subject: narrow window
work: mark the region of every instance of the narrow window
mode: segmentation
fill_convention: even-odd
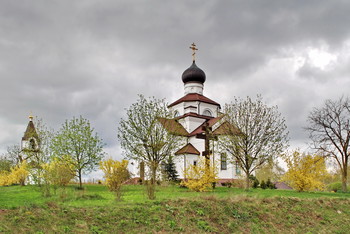
[[[197,161],[195,159],[193,162],[194,167],[195,166],[197,166]]]
[[[227,170],[227,157],[225,153],[221,153],[221,170]]]

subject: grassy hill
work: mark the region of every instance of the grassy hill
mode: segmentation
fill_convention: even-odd
[[[0,232],[9,233],[29,232],[34,233],[71,233],[135,233],[146,232],[150,233],[163,232],[182,232],[186,233],[211,232],[229,233],[252,232],[259,233],[263,232],[314,233],[347,233],[350,228],[350,194],[338,193],[299,193],[292,191],[262,190],[253,190],[249,192],[234,188],[217,188],[214,192],[206,193],[196,193],[173,186],[158,188],[157,201],[148,201],[141,186],[126,186],[124,200],[120,202],[114,201],[113,194],[107,191],[104,186],[90,185],[83,192],[70,187],[64,191],[58,191],[55,196],[48,198],[43,198],[37,187],[31,186],[21,187],[17,186],[0,188]]]

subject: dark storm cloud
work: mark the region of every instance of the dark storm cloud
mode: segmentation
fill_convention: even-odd
[[[345,87],[349,86],[349,58],[346,54],[349,42],[350,2],[344,1],[201,1],[92,1],[4,1],[0,2],[0,123],[3,129],[0,139],[0,151],[4,151],[9,143],[18,143],[27,121],[26,116],[32,111],[50,125],[57,129],[68,117],[82,115],[90,120],[104,140],[113,156],[120,153],[116,136],[118,122],[125,114],[125,109],[135,102],[139,93],[166,99],[169,103],[183,95],[182,73],[191,63],[189,44],[195,41],[198,45],[197,64],[206,72],[205,95],[223,104],[229,102],[235,96],[255,96],[260,93],[269,104],[278,105],[288,124],[292,140],[299,142],[307,141],[303,128],[307,114],[313,106],[322,104],[324,99],[348,93]],[[321,49],[327,47],[327,52],[338,57],[331,67],[319,67],[307,54],[310,48]],[[293,64],[299,56],[302,62],[298,65]]]

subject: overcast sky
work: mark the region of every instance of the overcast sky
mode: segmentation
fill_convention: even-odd
[[[222,104],[228,103],[236,96],[241,97],[261,95],[269,105],[278,105],[279,110],[286,119],[292,147],[306,148],[309,140],[303,129],[309,112],[315,107],[319,107],[327,99],[336,99],[343,95],[349,95],[350,79],[350,1],[335,0],[285,1],[281,0],[231,1],[206,0],[190,1],[94,0],[71,1],[23,0],[0,0],[0,153],[5,152],[7,146],[19,143],[27,125],[30,112],[44,120],[48,126],[58,129],[66,119],[81,115],[89,120],[106,143],[106,152],[115,159],[122,157],[116,134],[119,121],[125,114],[125,109],[137,100],[138,94],[166,99],[169,104],[183,96],[184,92],[181,76],[183,71],[191,65],[190,43],[195,42],[198,48],[196,64],[205,71],[207,78],[204,89],[204,95]]]

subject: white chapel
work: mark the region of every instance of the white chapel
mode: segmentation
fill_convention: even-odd
[[[224,116],[220,111],[221,107],[219,103],[203,95],[204,88],[204,84],[206,80],[206,73],[196,65],[195,56],[196,47],[193,43],[190,48],[193,50],[192,58],[193,57],[192,65],[183,72],[182,77],[182,81],[184,84],[184,96],[167,106],[174,115],[172,121],[181,127],[176,129],[183,131],[180,134],[186,138],[186,144],[175,153],[174,160],[179,179],[184,179],[184,169],[190,164],[196,165],[200,157],[204,157],[206,154],[205,140],[206,128],[210,128],[210,131],[216,136],[209,141],[210,160],[218,166],[218,175],[219,183],[223,183],[231,180],[240,178],[242,172],[238,162],[233,162],[228,160],[226,152],[221,152],[215,139],[224,131],[220,127],[225,125]],[[165,128],[167,124],[162,123]],[[133,173],[138,177],[138,174]]]

